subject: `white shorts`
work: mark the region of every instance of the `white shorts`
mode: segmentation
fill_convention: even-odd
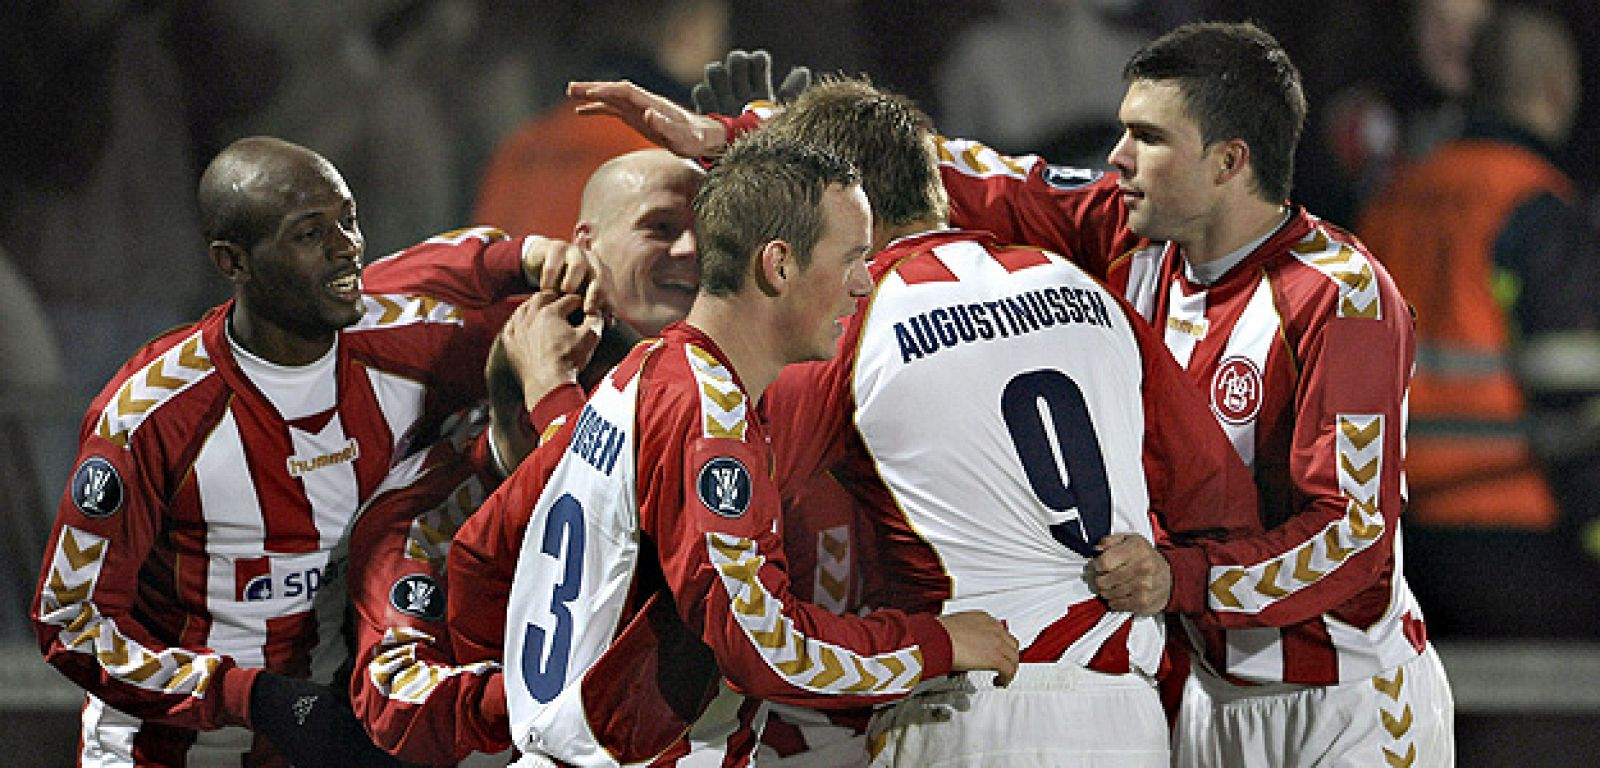
[[[795,706],[771,703],[764,736],[754,761],[757,766],[785,768],[864,768],[868,761],[865,733],[849,725],[836,722],[825,713]],[[783,756],[765,741],[768,732],[781,727],[793,728],[804,743],[804,750]]]
[[[1357,767],[1403,765],[1413,768],[1447,768],[1455,764],[1453,729],[1454,709],[1448,680],[1431,644],[1422,654],[1379,676],[1330,686],[1271,685],[1235,686],[1197,666],[1187,682],[1174,736],[1174,765],[1190,768],[1230,768]]]
[[[993,687],[994,673],[969,673],[936,681],[920,692],[875,714],[867,731],[873,766],[1116,766],[1166,768],[1169,764],[1168,726],[1156,691],[1149,679],[1137,674],[1114,675],[1094,672],[1070,663],[1023,664],[1008,688]]]

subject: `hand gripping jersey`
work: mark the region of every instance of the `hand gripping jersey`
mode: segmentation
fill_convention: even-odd
[[[745,393],[711,340],[688,325],[669,326],[659,341],[638,348],[603,380],[581,412],[531,455],[459,533],[450,565],[450,592],[490,601],[507,559],[516,558],[504,631],[506,690],[515,746],[576,765],[672,765],[691,753],[727,766],[747,764],[764,712],[759,698],[817,707],[857,707],[904,695],[923,678],[947,674],[952,663],[949,639],[934,617],[881,610],[866,618],[840,617],[792,598],[787,584],[778,493],[768,475],[771,459],[764,427],[749,408]],[[464,648],[492,652],[482,621],[463,616]],[[488,580],[467,576],[487,562]]]
[[[287,422],[244,374],[225,335],[230,304],[214,309],[197,324],[171,331],[140,350],[95,399],[83,423],[78,468],[61,502],[33,604],[36,633],[48,661],[89,692],[82,759],[87,763],[176,764],[200,731],[245,724],[249,693],[257,668],[328,683],[344,649],[335,624],[344,616],[343,597],[322,594],[322,587],[336,582],[340,563],[330,558],[353,515],[410,446],[430,442],[444,416],[483,396],[482,366],[490,341],[511,308],[505,297],[526,287],[521,268],[522,243],[481,228],[440,236],[365,268],[363,318],[337,335],[335,407],[322,414]],[[238,751],[251,749],[247,733]]]
[[[1109,611],[1090,589],[1083,573],[1101,538],[1114,532],[1165,540],[1165,531],[1153,526],[1152,513],[1178,530],[1244,531],[1254,523],[1250,480],[1209,418],[1191,413],[1198,395],[1126,307],[1094,279],[1056,254],[1032,248],[1001,247],[983,232],[940,231],[898,240],[876,256],[871,268],[878,285],[867,310],[852,317],[835,360],[785,370],[766,396],[782,478],[807,478],[819,467],[837,467],[847,486],[877,501],[868,505],[880,518],[887,604],[915,611],[984,610],[1005,621],[1029,662],[1067,661],[1104,672],[1158,671],[1164,640],[1160,619]]]
[[[994,231],[998,237],[1084,255],[1086,267],[1107,279],[1162,335],[1172,354],[1209,396],[1211,411],[1257,479],[1265,534],[1216,548],[1210,561],[1172,557],[1174,573],[1202,571],[1206,590],[1193,596],[1198,636],[1206,664],[1234,680],[1324,685],[1370,677],[1415,657],[1426,644],[1422,614],[1405,583],[1399,558],[1404,400],[1414,355],[1413,320],[1387,273],[1354,237],[1292,206],[1286,223],[1212,285],[1188,279],[1175,246],[1139,237],[1125,227],[1127,213],[1113,180],[1093,172],[1048,165],[1038,157],[1011,158],[969,141],[944,140],[941,167],[955,222]]]
[[[467,456],[468,441],[485,425],[481,418],[467,418],[459,430],[395,466],[351,529],[346,578],[355,615],[356,657],[349,690],[353,710],[379,746],[410,763],[451,764],[474,752],[496,753],[510,747],[500,664],[491,661],[457,664],[445,624],[445,564],[453,535],[500,479]]]

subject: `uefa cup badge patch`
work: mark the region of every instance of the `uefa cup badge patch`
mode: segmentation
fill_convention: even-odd
[[[741,517],[748,507],[751,499],[752,488],[750,475],[744,465],[736,458],[723,456],[711,459],[702,467],[697,480],[697,489],[700,500],[709,509],[718,515],[729,519]]]
[[[427,575],[413,574],[400,579],[391,587],[390,600],[393,607],[403,613],[430,621],[441,620],[445,614],[445,598],[436,581]]]
[[[71,487],[72,498],[78,510],[88,517],[98,519],[109,517],[119,509],[124,497],[123,481],[114,466],[104,457],[92,456],[79,465],[74,474]]]

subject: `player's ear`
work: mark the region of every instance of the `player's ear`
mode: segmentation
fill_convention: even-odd
[[[1250,156],[1248,144],[1238,139],[1232,139],[1220,143],[1217,147],[1217,183],[1222,184],[1240,175],[1244,170]]]
[[[792,257],[792,247],[784,240],[773,240],[765,243],[757,252],[753,271],[757,286],[767,296],[777,296],[785,291],[789,280],[794,276],[794,266]]]
[[[596,236],[596,227],[593,222],[585,220],[577,222],[574,227],[572,237],[572,243],[587,253],[591,252]]]
[[[247,280],[250,271],[248,250],[237,243],[226,240],[214,240],[208,246],[208,256],[224,277],[231,283],[238,284]]]

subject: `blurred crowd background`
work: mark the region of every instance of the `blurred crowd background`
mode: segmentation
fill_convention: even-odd
[[[573,119],[562,95],[567,80],[628,78],[684,102],[703,65],[732,47],[768,49],[779,80],[790,65],[857,73],[920,101],[946,135],[981,139],[1007,152],[1037,152],[1054,162],[1101,167],[1116,138],[1121,64],[1140,44],[1177,24],[1194,20],[1255,20],[1281,40],[1303,73],[1311,114],[1299,151],[1293,199],[1330,221],[1353,229],[1363,205],[1402,166],[1460,132],[1466,119],[1467,53],[1490,0],[1342,0],[1329,4],[1257,0],[581,0],[11,0],[0,15],[0,413],[0,520],[4,575],[0,577],[0,640],[29,642],[25,611],[47,530],[74,457],[78,422],[93,395],[141,342],[227,298],[228,288],[207,262],[193,196],[199,173],[211,156],[237,137],[266,133],[304,144],[333,160],[353,187],[371,259],[446,229],[475,224],[568,237],[582,181],[599,160],[637,145],[638,139],[602,121]],[[1415,557],[1406,566],[1437,636],[1498,636],[1600,640],[1600,604],[1590,562],[1546,570],[1550,558],[1581,557],[1581,545],[1526,554],[1523,539],[1481,538],[1435,572],[1473,583],[1430,585]],[[1576,205],[1591,225],[1600,219],[1600,17],[1589,0],[1531,2],[1558,15],[1577,42],[1581,100],[1571,137],[1556,158],[1577,185]],[[1574,259],[1573,281],[1600,282],[1591,252]]]

